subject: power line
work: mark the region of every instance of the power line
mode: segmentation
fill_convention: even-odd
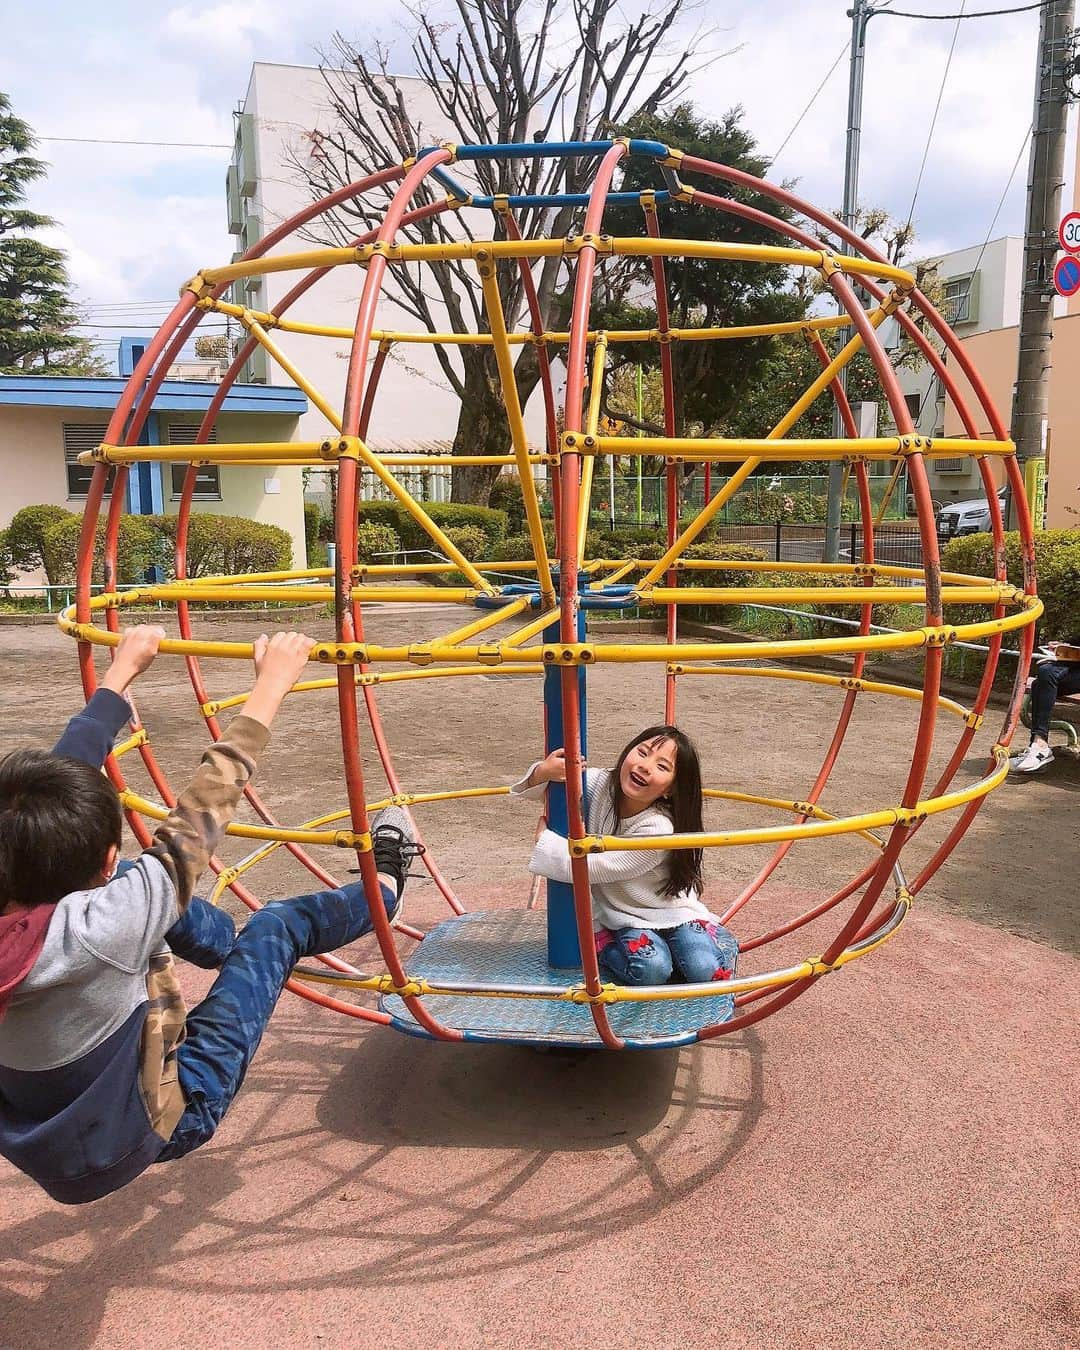
[[[771,158],[771,163],[775,163],[794,135],[801,123],[809,112],[850,47],[850,39],[843,46],[829,70],[800,114],[779,148]]]
[[[1037,0],[1039,2],[1012,8],[954,14],[933,14],[898,11],[882,7],[875,9],[874,13],[886,13],[892,16],[928,20],[955,20],[997,17],[1043,9],[1057,0]]]
[[[106,138],[93,138],[62,136],[45,136],[37,135],[34,140],[46,142],[133,146],[164,148],[194,148],[233,149],[233,145],[224,143],[202,143],[125,140]]]
[[[953,57],[960,28],[960,21],[963,16],[963,12],[957,18],[947,58],[920,165],[905,228],[911,224],[938,117]],[[962,1],[962,12],[966,5],[966,0]]]

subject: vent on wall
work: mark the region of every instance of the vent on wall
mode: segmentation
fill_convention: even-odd
[[[963,457],[957,457],[953,458],[943,458],[936,461],[935,464],[936,471],[940,474],[963,474],[967,468],[967,460]]]
[[[221,499],[220,468],[216,465],[201,465],[197,468],[193,499],[216,500]],[[200,424],[196,422],[169,423],[165,428],[165,439],[169,445],[192,445],[196,443],[196,437]],[[170,464],[170,487],[172,499],[181,497],[187,467],[185,463]],[[215,427],[209,434],[209,443],[217,443],[217,435]]]
[[[69,498],[86,498],[91,480],[95,466],[78,464],[77,456],[85,451],[93,450],[104,440],[108,424],[73,424],[63,423],[62,434],[67,482],[67,494]],[[115,477],[115,467],[108,472],[105,491],[107,496],[111,494]]]

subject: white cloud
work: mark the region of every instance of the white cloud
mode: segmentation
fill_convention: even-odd
[[[233,108],[244,93],[252,60],[313,64],[336,30],[359,37],[354,0],[314,0],[303,8],[282,0],[190,0],[159,11],[139,0],[113,0],[102,15],[66,0],[48,8],[21,6],[8,20],[0,78],[18,113],[44,135],[230,144]],[[124,300],[167,299],[196,267],[228,256],[232,244],[224,229],[223,179],[229,151],[52,143],[40,147],[51,164],[49,179],[35,187],[31,204],[57,217],[81,299],[97,306]],[[982,241],[1030,119],[1038,15],[1023,14],[962,24],[916,211],[919,233],[927,249],[942,250]],[[700,15],[717,29],[708,40],[716,52],[742,46],[697,76],[689,95],[704,112],[715,117],[740,102],[764,153],[775,152],[850,35],[840,0],[707,1]],[[950,23],[922,23],[880,15],[868,26],[861,199],[906,216],[953,29]],[[799,194],[827,209],[840,205],[848,65],[843,59],[777,162],[773,178],[796,178]],[[995,234],[1020,231],[1026,164],[1022,164]],[[394,39],[403,68],[408,56],[398,23],[405,11],[383,6],[377,18],[381,37]],[[64,79],[42,81],[45,69],[63,70]],[[427,10],[443,16],[447,0],[434,0]]]

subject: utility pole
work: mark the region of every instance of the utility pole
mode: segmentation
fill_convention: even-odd
[[[852,8],[846,12],[852,20],[852,33],[850,49],[848,106],[842,220],[849,229],[854,229],[856,224],[866,30],[869,20],[875,13],[868,0],[853,0]],[[829,462],[824,562],[838,561],[839,552],[842,506],[843,465],[837,459]],[[833,439],[840,439],[845,435],[838,406],[833,409]],[[851,330],[845,327],[837,331],[838,348],[842,348],[850,338]],[[846,390],[846,368],[839,372],[840,386]],[[845,241],[841,251],[850,255],[854,251]]]
[[[1055,257],[1059,247],[1057,235],[1064,166],[1067,104],[1070,98],[1069,81],[1072,75],[1074,0],[1049,0],[1041,14],[1032,144],[1029,169],[1017,375],[1013,402],[1011,430],[1035,528],[1042,528],[1045,498],[1045,477],[1054,289],[1052,280]],[[1015,525],[1015,513],[1010,499],[1010,523]]]

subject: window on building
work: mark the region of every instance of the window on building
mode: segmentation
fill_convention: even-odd
[[[199,465],[197,469],[193,496],[195,500],[221,500],[220,467],[216,465]],[[192,423],[171,423],[165,429],[165,440],[168,445],[194,445],[199,424]],[[185,475],[188,467],[187,463],[172,463],[170,467],[170,486],[172,499],[178,499],[182,495]],[[216,429],[210,432],[209,443],[217,443]]]
[[[96,448],[105,438],[107,424],[66,424],[62,425],[62,434],[67,482],[67,494],[69,499],[83,499],[87,497],[94,470],[94,465],[84,465],[77,462],[79,454]],[[110,468],[106,482],[105,495],[111,495],[115,478],[115,468]]]
[[[970,322],[977,318],[974,301],[975,295],[974,274],[948,279],[945,284],[945,317],[950,324]]]
[[[921,409],[921,396],[916,392],[904,394],[904,398],[908,412],[913,422],[917,427]]]

